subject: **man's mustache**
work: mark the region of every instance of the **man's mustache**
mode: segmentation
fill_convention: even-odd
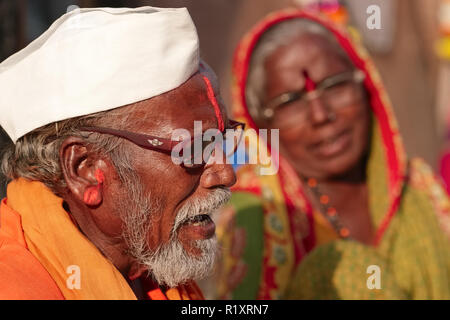
[[[173,235],[179,227],[184,223],[189,220],[197,216],[202,215],[210,215],[224,205],[230,200],[231,196],[231,192],[229,188],[217,188],[205,197],[191,200],[184,205],[179,210],[177,214],[172,231]]]

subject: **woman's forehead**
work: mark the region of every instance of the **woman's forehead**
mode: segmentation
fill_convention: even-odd
[[[288,43],[277,48],[272,55],[271,54],[265,62],[276,62],[280,67],[293,64],[294,63],[303,63],[308,64],[317,60],[324,61],[322,62],[328,61],[335,63],[344,64],[350,66],[351,62],[346,52],[337,44],[332,42],[324,36],[322,35],[310,33],[306,33],[294,38]]]
[[[270,78],[275,77],[274,81],[278,81],[276,78],[303,79],[303,71],[306,70],[314,80],[318,81],[325,77],[341,72],[352,69],[352,64],[344,51],[333,45],[325,38],[318,35],[312,35],[308,34],[295,39],[287,45],[279,48],[266,60],[265,66],[266,74],[268,77],[267,82],[270,83]]]

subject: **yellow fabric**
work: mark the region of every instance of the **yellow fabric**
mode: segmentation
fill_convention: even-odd
[[[166,293],[167,298],[170,300],[189,300],[189,297],[186,295],[181,295],[179,290],[169,289]]]
[[[315,211],[313,216],[314,220],[314,230],[316,238],[316,244],[317,246],[325,244],[335,240],[339,240],[339,237],[335,230],[320,212]]]
[[[63,294],[66,299],[94,300],[98,299],[109,300],[135,300],[136,297],[127,282],[113,264],[106,259],[101,253],[76,227],[63,207],[63,200],[55,195],[40,182],[31,182],[23,179],[19,179],[10,183],[8,187],[7,205],[21,215],[25,238],[28,248],[49,273]],[[70,275],[66,271],[69,266],[79,266],[81,273],[81,290],[76,290],[69,289],[66,282]]]
[[[48,273],[34,256],[27,250],[22,228],[20,215],[6,205],[6,198],[1,203],[0,210],[0,300],[63,300],[64,298],[56,284]]]
[[[292,300],[334,300],[338,299],[353,300],[393,300],[409,298],[398,284],[389,264],[379,253],[375,248],[353,241],[337,240],[318,246],[306,256],[291,279],[285,298]],[[369,266],[375,266],[379,269],[380,289],[369,289],[368,284],[375,284],[370,278],[374,271],[370,271]]]

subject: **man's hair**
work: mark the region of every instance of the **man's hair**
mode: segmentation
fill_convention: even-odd
[[[266,75],[264,66],[266,59],[282,46],[287,45],[293,40],[306,34],[318,35],[326,39],[339,55],[347,62],[351,63],[349,58],[339,44],[335,36],[327,29],[323,26],[310,20],[304,19],[292,19],[273,26],[264,33],[259,40],[252,54],[246,88],[246,101],[250,115],[257,123],[261,118],[261,114],[262,102],[265,97]]]
[[[116,168],[119,178],[123,181],[126,173],[133,169],[132,161],[125,149],[124,140],[113,136],[84,132],[78,129],[83,126],[95,126],[112,127],[118,129],[126,129],[132,125],[129,121],[129,116],[134,109],[134,105],[113,110],[61,121],[44,126],[35,130],[20,138],[15,145],[11,143],[3,150],[0,163],[0,170],[8,180],[23,178],[33,181],[41,181],[57,195],[62,195],[67,186],[61,168],[59,156],[59,150],[64,140],[70,137],[81,137],[92,147],[92,151],[108,157]]]

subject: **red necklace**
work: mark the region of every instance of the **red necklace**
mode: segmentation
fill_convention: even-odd
[[[321,193],[319,189],[317,180],[313,178],[308,178],[310,179],[306,179],[306,184],[313,194],[317,199],[319,203],[320,208],[319,209],[320,214],[325,217],[335,230],[341,239],[350,239],[350,232],[348,228],[343,225],[339,218],[338,212],[336,208],[330,204],[330,198],[328,195]]]

